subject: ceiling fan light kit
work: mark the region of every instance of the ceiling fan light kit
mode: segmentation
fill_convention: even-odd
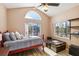
[[[48,10],[48,6],[55,6],[56,7],[60,5],[59,3],[41,3],[40,7],[41,5],[43,9],[46,13]]]
[[[46,13],[48,10],[48,5],[46,4],[43,5],[43,9]]]

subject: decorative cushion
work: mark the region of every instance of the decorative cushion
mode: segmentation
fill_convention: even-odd
[[[4,33],[3,36],[4,41],[11,41],[10,36],[9,37],[10,33],[8,32],[6,33]]]
[[[21,39],[25,38],[24,37],[21,33]]]
[[[16,36],[15,36],[14,32],[10,32],[10,37],[12,41],[15,41],[16,40]]]
[[[20,33],[19,32],[15,32],[15,35],[18,40],[22,39]]]

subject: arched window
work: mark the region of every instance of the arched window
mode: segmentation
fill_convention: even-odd
[[[40,20],[41,20],[41,18],[39,14],[33,11],[29,11],[25,16],[25,18],[29,19]]]
[[[25,16],[25,18],[27,21],[27,23],[25,25],[25,31],[27,34],[25,35],[32,36],[38,36],[40,33],[40,22],[41,18],[39,14],[33,11],[29,11]]]

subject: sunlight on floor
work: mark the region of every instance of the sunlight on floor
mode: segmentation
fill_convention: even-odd
[[[46,47],[45,46],[44,51],[51,56],[72,56],[67,53],[69,52],[65,50],[58,53],[56,53],[52,50]]]
[[[46,47],[45,46],[44,51],[51,56],[56,56],[58,54],[54,52],[53,51]]]

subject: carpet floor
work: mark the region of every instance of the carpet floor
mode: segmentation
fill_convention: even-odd
[[[44,52],[40,49],[37,48],[35,49],[28,50],[23,52],[10,55],[8,56],[50,56],[48,54]]]

